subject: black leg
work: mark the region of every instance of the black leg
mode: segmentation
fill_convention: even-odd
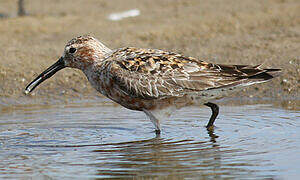
[[[219,109],[218,105],[217,105],[213,103],[210,102],[203,104],[211,108],[212,112],[212,114],[208,123],[206,127],[208,129],[214,128],[213,127],[213,125],[215,120],[219,113]]]

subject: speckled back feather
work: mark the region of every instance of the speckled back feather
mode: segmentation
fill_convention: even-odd
[[[250,84],[265,81],[277,75],[274,73],[280,70],[276,69],[260,69],[259,66],[235,65],[225,65],[208,63],[191,57],[186,57],[175,53],[152,49],[126,48],[122,48],[113,52],[105,61],[111,61],[110,68],[109,68],[111,77],[116,81],[119,86],[120,90],[132,97],[136,97],[148,99],[163,98],[175,96],[179,97],[188,94],[206,90],[213,89]]]

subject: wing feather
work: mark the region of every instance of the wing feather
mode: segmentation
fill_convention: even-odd
[[[281,71],[278,69],[262,69],[258,66],[238,65],[226,65],[209,63],[189,57],[185,57],[179,54],[167,52],[159,50],[130,48],[124,48],[115,51],[108,59],[111,64],[110,70],[111,76],[117,83],[120,90],[133,97],[138,97],[146,99],[151,99],[178,96],[182,96],[189,93],[193,93],[206,90],[248,84],[267,80],[273,78],[273,72]]]

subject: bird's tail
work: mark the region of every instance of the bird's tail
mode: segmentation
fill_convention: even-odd
[[[252,75],[248,76],[248,79],[251,80],[265,81],[269,80],[278,76],[281,74],[281,69],[263,69],[258,73],[257,74],[250,76]]]
[[[277,69],[271,68],[264,69],[260,67],[261,65],[252,66],[246,65],[224,65],[218,64],[221,73],[225,75],[226,77],[231,76],[233,79],[231,83],[225,84],[221,87],[243,86],[246,86],[254,84],[259,83],[265,82],[280,75],[281,73],[281,69]]]

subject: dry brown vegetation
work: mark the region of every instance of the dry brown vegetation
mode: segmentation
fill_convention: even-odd
[[[16,1],[0,0],[0,14],[9,14],[9,18],[0,18],[0,98],[22,98],[24,87],[35,77],[46,68],[56,61],[62,53],[65,43],[73,37],[84,34],[90,34],[95,36],[110,48],[117,48],[125,46],[131,46],[161,49],[178,52],[204,60],[224,64],[250,64],[254,65],[263,63],[264,67],[283,68],[282,76],[268,83],[256,85],[235,95],[262,97],[299,98],[300,56],[300,0],[225,0],[163,0],[113,0],[109,1],[105,0],[26,0],[24,5],[29,16],[17,17]],[[83,74],[77,70],[65,69],[60,72],[36,89],[34,97],[73,97],[77,98],[89,96],[95,96],[95,92],[89,84]],[[111,21],[106,18],[111,13],[129,10],[136,8],[142,12],[140,16],[117,21]]]

